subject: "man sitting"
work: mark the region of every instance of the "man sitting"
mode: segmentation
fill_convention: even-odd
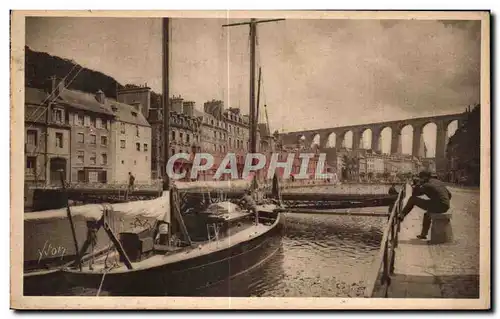
[[[429,213],[444,213],[449,210],[450,204],[451,194],[444,184],[444,183],[437,179],[437,176],[427,171],[419,172],[419,182],[413,188],[413,192],[406,205],[399,215],[402,221],[408,213],[416,206],[426,211],[424,215],[421,233],[417,238],[422,239],[426,239],[431,223],[431,218]],[[426,195],[429,199],[420,198],[421,195]]]

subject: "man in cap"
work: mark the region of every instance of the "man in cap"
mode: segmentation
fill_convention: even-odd
[[[400,215],[401,220],[416,206],[426,211],[424,215],[421,234],[416,237],[420,239],[426,239],[431,223],[430,213],[443,213],[447,212],[450,206],[451,193],[449,192],[444,183],[437,179],[437,176],[427,171],[423,171],[419,173],[419,178],[420,182],[414,186],[412,195],[409,199],[406,205],[401,212]],[[421,195],[426,195],[429,199],[420,198]]]
[[[251,212],[255,215],[255,223],[258,224],[258,213],[256,201],[254,200],[252,190],[248,189],[240,200],[239,202],[239,206]]]

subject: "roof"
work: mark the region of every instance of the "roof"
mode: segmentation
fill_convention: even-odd
[[[104,104],[99,103],[94,94],[92,94],[76,90],[63,89],[56,102],[64,103],[74,108],[110,116],[115,116],[118,121],[144,126],[150,126],[143,114],[137,110],[134,106],[122,103],[110,98],[105,98]],[[48,95],[44,90],[27,87],[25,89],[25,104],[29,104],[40,105],[47,100]],[[33,112],[35,111],[39,113],[41,109],[34,110],[34,108],[26,107],[25,118],[27,120],[33,118]],[[113,111],[113,106],[115,106],[116,111]]]
[[[25,114],[24,112],[25,121],[28,122],[45,123],[45,116],[44,116],[46,108],[45,106],[40,106],[48,98],[48,94],[42,90],[33,88],[26,87],[25,92]]]
[[[110,98],[105,98],[104,104],[98,102],[94,94],[87,93],[81,91],[64,89],[60,97],[61,100],[76,108],[98,113],[114,116],[119,121],[144,126],[150,126],[143,114],[137,110],[134,106],[119,102]],[[116,111],[113,111],[115,107]]]
[[[41,105],[47,99],[48,95],[46,92],[40,89],[33,88],[29,87],[26,87],[25,92],[25,103],[28,104],[32,104]]]
[[[58,101],[66,103],[72,107],[79,109],[88,111],[96,113],[106,114],[112,116],[113,114],[110,108],[105,105],[100,103],[96,100],[95,95],[75,90],[63,89],[59,96]]]
[[[126,104],[118,102],[112,99],[106,98],[105,104],[112,110],[112,106],[116,106],[116,111],[113,111],[114,115],[116,116],[119,121],[138,125],[145,126],[150,126],[143,114],[139,111],[133,106]]]
[[[195,108],[193,108],[193,117],[203,117],[206,113],[203,112]]]

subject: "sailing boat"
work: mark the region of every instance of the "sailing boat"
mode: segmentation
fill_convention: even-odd
[[[257,214],[229,201],[211,202],[205,210],[192,210],[188,213],[181,214],[179,190],[169,185],[168,176],[165,175],[166,187],[162,197],[149,201],[103,206],[96,215],[95,210],[86,213],[80,208],[79,215],[87,219],[88,234],[87,239],[74,262],[60,271],[72,286],[96,289],[99,296],[103,290],[112,295],[193,295],[199,290],[231,278],[263,263],[280,248],[280,223],[281,215],[277,211],[280,201],[266,200],[257,203]],[[256,20],[250,22],[250,35],[252,40],[251,55],[250,124],[252,152],[256,151],[256,118],[254,96],[255,42],[255,28]],[[79,258],[95,241],[95,236],[102,228],[107,235],[112,247],[99,256],[93,255],[85,260]],[[146,218],[148,222],[126,230],[116,231],[119,227],[113,221],[124,217],[131,218]],[[164,82],[164,114],[169,114],[167,99],[168,95],[168,82]],[[273,189],[279,200],[279,188],[277,176],[273,180]],[[164,18],[164,37],[168,37],[168,18]],[[164,70],[168,70],[168,49],[164,54]],[[168,146],[168,122],[164,127],[165,142]],[[166,157],[170,147],[164,147]]]

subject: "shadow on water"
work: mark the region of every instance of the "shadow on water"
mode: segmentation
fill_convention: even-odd
[[[364,290],[364,279],[370,270],[371,263],[379,247],[383,229],[386,219],[354,216],[333,216],[298,214],[287,214],[284,229],[284,235],[280,249],[268,260],[263,264],[241,275],[217,284],[198,292],[198,296],[232,296],[236,297],[253,296],[284,297],[356,297],[363,296]]]

